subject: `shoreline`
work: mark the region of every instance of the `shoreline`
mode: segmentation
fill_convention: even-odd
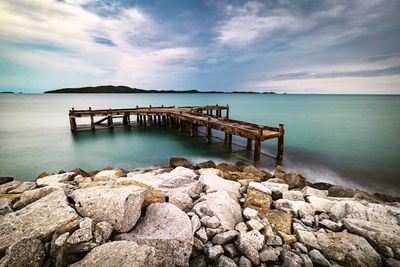
[[[68,172],[61,171],[57,174],[45,172],[38,175],[35,181],[21,182],[5,177],[0,177],[0,258],[0,264],[10,264],[17,260],[20,266],[33,261],[35,266],[66,266],[118,266],[122,264],[158,266],[162,263],[166,266],[206,266],[211,263],[217,266],[311,266],[393,266],[400,263],[400,197],[368,192],[354,188],[319,182],[311,183],[299,173],[287,173],[280,165],[271,173],[242,162],[231,164],[207,161],[194,165],[185,158],[171,158],[169,166],[126,170],[119,168],[110,168],[89,172],[77,168]],[[25,251],[34,251],[34,255]]]

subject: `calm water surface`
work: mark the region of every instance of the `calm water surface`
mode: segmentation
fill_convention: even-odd
[[[244,95],[208,94],[133,94],[116,95],[89,94],[17,95],[2,94],[0,98],[0,176],[13,176],[19,179],[31,179],[43,171],[68,170],[77,167],[87,170],[92,170],[112,166],[128,168],[166,164],[169,157],[178,155],[190,158],[194,161],[209,159],[217,161],[249,161],[253,155],[243,148],[245,139],[235,138],[234,152],[229,155],[221,140],[216,138],[211,145],[205,145],[203,136],[191,138],[186,134],[178,134],[176,130],[154,127],[149,129],[139,128],[117,128],[113,130],[105,130],[71,133],[69,128],[68,111],[72,106],[78,109],[95,108],[114,108],[133,107],[137,105],[175,105],[179,106],[196,105],[229,104],[232,118],[273,126],[283,121],[286,130],[284,167],[289,170],[301,172],[312,181],[324,181],[355,186],[372,191],[377,191],[400,195],[400,96],[299,95]],[[277,162],[270,155],[275,155],[276,140],[264,141],[261,165],[272,171]]]

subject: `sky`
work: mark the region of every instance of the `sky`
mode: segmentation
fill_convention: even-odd
[[[400,0],[295,0],[252,1],[196,0],[120,0],[0,0],[0,91],[36,93],[59,88],[104,85],[122,85],[146,89],[188,89],[226,91],[272,91],[280,93],[396,94],[400,94]]]

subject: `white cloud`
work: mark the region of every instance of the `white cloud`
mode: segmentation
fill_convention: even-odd
[[[88,75],[94,83],[99,84],[104,82],[109,83],[127,84],[134,86],[146,85],[151,87],[171,84],[174,80],[174,74],[179,73],[181,77],[194,71],[191,62],[197,55],[197,48],[176,46],[172,44],[168,47],[159,48],[157,44],[153,45],[139,46],[140,42],[153,39],[163,33],[162,26],[157,24],[151,17],[139,9],[131,8],[122,10],[114,16],[102,17],[83,8],[81,4],[87,4],[89,0],[69,1],[65,2],[50,0],[17,0],[15,1],[0,2],[0,39],[7,52],[2,55],[12,61],[35,68],[54,71],[65,72],[79,76]],[[95,42],[95,37],[106,38],[112,41],[116,46],[107,46]],[[31,44],[37,44],[55,47],[53,50],[28,49]],[[24,47],[14,45],[15,43],[24,44]]]

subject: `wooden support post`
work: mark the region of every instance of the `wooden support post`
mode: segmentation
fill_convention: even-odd
[[[206,144],[210,144],[211,143],[212,133],[212,128],[207,125],[206,128]]]
[[[195,136],[195,124],[191,124],[190,127],[190,136],[193,137]]]
[[[148,122],[147,126],[150,127],[151,127],[152,123],[152,115],[148,115]]]
[[[161,116],[159,113],[157,117],[158,117],[158,125],[161,126]]]
[[[146,127],[147,125],[147,116],[146,115],[142,115],[143,117],[143,123]]]
[[[91,129],[94,130],[95,130],[95,125],[93,115],[90,116],[91,124]]]
[[[229,153],[232,152],[232,134],[228,134],[227,146],[228,148]]]
[[[178,131],[181,132],[182,132],[182,123],[181,119],[178,119]]]
[[[131,126],[130,113],[128,113],[126,114],[127,126]]]
[[[108,115],[108,126],[111,128],[113,128],[114,124],[113,126],[113,119],[112,115],[111,110],[110,108],[110,113]]]
[[[254,156],[254,160],[255,162],[259,162],[261,157],[261,141],[260,139],[256,139],[255,141]]]
[[[71,131],[77,130],[76,129],[76,119],[74,117],[70,117],[70,127]]]
[[[277,154],[277,158],[278,160],[282,160],[283,159],[284,147],[284,124],[279,124],[279,128],[282,136],[278,137],[278,143]]]
[[[224,142],[226,145],[228,142],[228,133],[225,133]]]
[[[226,118],[229,119],[229,105],[225,106],[227,107],[226,112]]]
[[[140,116],[138,113],[136,116],[136,121],[139,126],[140,123]]]
[[[248,138],[247,139],[247,147],[246,145],[247,150],[251,150],[252,148],[252,139]]]

